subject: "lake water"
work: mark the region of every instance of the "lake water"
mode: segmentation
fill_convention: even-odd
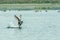
[[[19,11],[15,11],[17,10],[12,11],[14,10],[10,11],[7,10],[6,12],[2,11],[0,11],[0,40],[60,40],[60,12],[57,11],[59,10],[47,10],[47,13],[45,10],[41,10],[37,12],[35,12],[35,10]],[[23,28],[21,29],[16,28],[10,29],[7,28],[10,23],[12,22],[11,26],[12,25],[14,24],[16,27],[17,23],[16,25],[17,21],[14,16],[15,15],[19,16],[21,14],[22,15],[22,19],[24,22],[21,27]]]

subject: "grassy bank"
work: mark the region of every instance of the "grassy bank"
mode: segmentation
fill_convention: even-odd
[[[60,3],[60,0],[0,0],[0,4],[17,4],[28,3],[26,4],[31,3],[39,3],[37,4],[46,3]]]
[[[60,4],[0,4],[0,10],[42,10],[55,9],[60,9]]]

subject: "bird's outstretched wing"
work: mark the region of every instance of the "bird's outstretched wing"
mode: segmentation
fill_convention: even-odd
[[[15,14],[15,18],[19,21],[20,20]]]

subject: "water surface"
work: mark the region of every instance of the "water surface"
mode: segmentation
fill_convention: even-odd
[[[46,12],[45,10],[41,10],[37,12],[34,11],[36,10],[22,11],[15,11],[17,10],[12,11],[14,10],[10,11],[7,10],[6,12],[0,11],[0,40],[60,40],[59,36],[60,38],[60,12],[57,11],[59,10],[49,10]],[[14,16],[15,15],[19,16],[21,14],[22,15],[22,19],[24,22],[21,27],[23,28],[21,30],[17,28],[16,30],[16,28],[14,29],[15,28],[11,29],[6,28],[9,24],[10,23],[12,22],[15,26],[17,25],[17,21]]]

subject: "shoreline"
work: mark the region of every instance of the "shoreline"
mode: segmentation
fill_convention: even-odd
[[[60,9],[60,4],[0,4],[0,10],[49,10],[52,9],[50,10]]]

